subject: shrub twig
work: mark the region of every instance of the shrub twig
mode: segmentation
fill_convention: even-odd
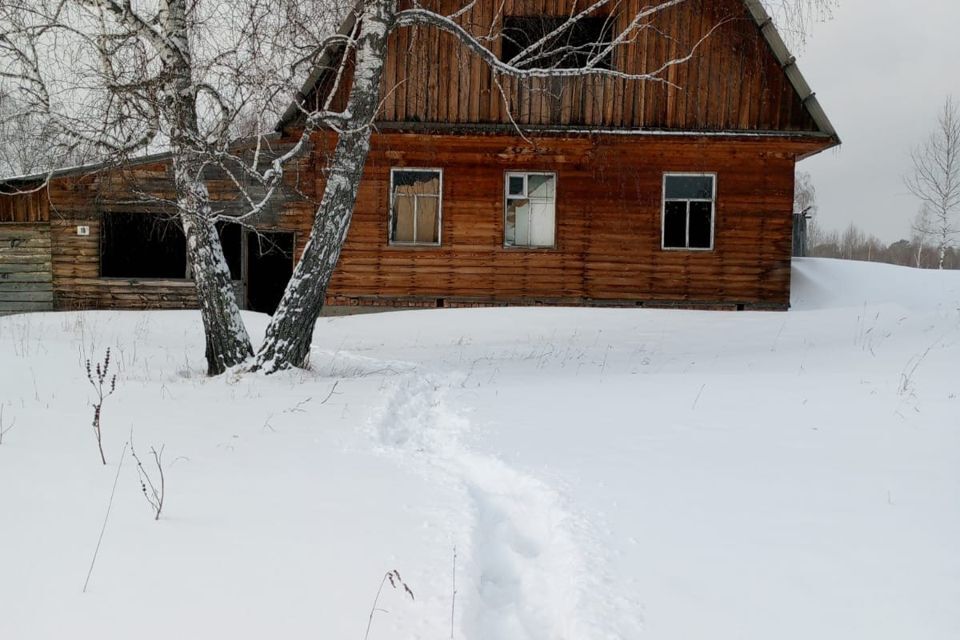
[[[164,505],[165,493],[165,478],[162,457],[165,445],[161,445],[159,452],[151,445],[150,452],[157,470],[156,483],[151,474],[144,466],[136,452],[133,442],[133,434],[131,429],[130,446],[131,453],[136,463],[142,493],[154,512],[154,519],[159,520]]]

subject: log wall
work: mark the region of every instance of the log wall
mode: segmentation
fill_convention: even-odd
[[[11,223],[0,223],[0,314],[15,312],[52,310],[53,304],[51,236],[49,226],[42,223],[23,224]]]
[[[346,245],[328,291],[328,304],[432,306],[528,304],[672,305],[731,308],[785,308],[789,303],[794,160],[822,146],[820,138],[718,137],[669,135],[537,137],[533,144],[515,135],[433,135],[387,132],[375,134]],[[50,270],[45,280],[52,288],[56,308],[191,308],[197,304],[190,280],[133,280],[100,277],[100,217],[104,211],[156,211],[157,204],[132,198],[128,183],[110,171],[100,174],[55,178],[48,189],[51,221],[37,247],[49,246]],[[714,250],[710,252],[661,250],[662,177],[665,172],[709,172],[718,175]],[[444,169],[441,247],[391,246],[388,237],[390,169],[396,167]],[[504,248],[504,173],[510,171],[548,171],[557,173],[556,246],[550,249]],[[325,184],[322,170],[336,141],[332,133],[314,134],[314,152],[300,165],[296,180],[307,199],[281,198],[274,211],[257,225],[262,229],[296,232],[298,254],[308,237],[317,198]],[[170,183],[166,162],[137,167],[140,182],[160,190]],[[231,203],[236,195],[213,180],[212,197],[219,202]],[[78,235],[77,226],[87,226],[90,235]]]
[[[171,204],[175,196],[170,161],[159,160],[129,166],[121,170],[115,168],[53,178],[43,196],[49,200],[54,300],[57,309],[77,309],[81,308],[178,309],[198,307],[193,281],[186,279],[141,279],[101,277],[101,218],[104,213],[115,212],[133,213],[142,212],[176,214]],[[287,170],[287,182],[274,201],[256,221],[256,227],[265,230],[288,230],[309,227],[311,207],[306,205],[306,221],[300,220],[304,207],[293,202],[300,191],[309,191],[313,181],[303,189],[300,164],[295,163]],[[209,170],[206,179],[214,209],[218,214],[233,215],[246,211],[233,183],[219,171]],[[304,166],[312,166],[313,156],[308,154],[302,162]],[[78,235],[78,227],[86,227],[89,235]]]
[[[789,303],[792,214],[795,158],[815,143],[749,139],[621,137],[538,138],[534,147],[512,136],[424,136],[412,134],[383,134],[375,136],[347,241],[329,290],[329,304],[397,304],[426,306],[468,304],[655,304],[736,307],[785,308]],[[442,247],[391,246],[388,241],[389,176],[391,167],[431,167],[444,169]],[[661,250],[662,179],[664,172],[709,172],[717,174],[715,248],[711,252]],[[556,247],[551,249],[504,248],[504,172],[525,170],[557,172]],[[330,147],[334,139],[317,136],[317,148]],[[324,180],[317,174],[318,193]]]

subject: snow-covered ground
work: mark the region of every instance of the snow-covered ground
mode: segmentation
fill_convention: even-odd
[[[372,639],[450,638],[473,640],[666,640],[955,639],[960,637],[960,273],[923,272],[869,264],[805,260],[796,265],[794,310],[786,314],[544,308],[412,311],[322,320],[316,332],[314,372],[205,379],[198,316],[191,312],[46,314],[0,318],[0,397],[8,430],[0,447],[0,639],[363,638],[383,573],[396,568],[417,599],[386,586],[368,636]],[[92,394],[82,364],[109,347],[119,374],[116,393],[103,406],[103,431],[108,467],[101,466],[90,424]],[[150,446],[165,445],[166,506],[155,523],[126,444],[132,433],[143,463]],[[116,496],[88,588],[82,592],[116,476]],[[265,317],[248,315],[253,334],[262,333]]]

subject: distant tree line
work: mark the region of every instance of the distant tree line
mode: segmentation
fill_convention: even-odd
[[[807,256],[879,262],[926,269],[936,269],[940,267],[940,254],[938,242],[935,238],[927,238],[920,232],[914,233],[910,239],[901,239],[889,244],[882,241],[872,234],[868,234],[851,223],[844,231],[828,230],[823,229],[814,220],[808,224],[808,239]],[[960,250],[952,246],[944,249],[943,269],[960,269]]]
[[[911,237],[888,244],[850,224],[843,232],[824,230],[816,221],[816,190],[809,173],[797,173],[793,212],[806,216],[806,256],[880,262],[925,269],[960,269],[960,151],[960,103],[948,96],[940,110],[934,127],[928,138],[911,152],[912,171],[903,178],[907,187],[922,205],[911,226]]]

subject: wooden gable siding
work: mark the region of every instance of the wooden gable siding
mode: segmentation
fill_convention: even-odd
[[[445,304],[681,304],[785,308],[789,303],[794,158],[806,150],[798,143],[762,141],[757,139],[631,138],[539,138],[535,149],[518,137],[470,135],[446,136],[384,133],[375,135],[347,241],[328,292],[330,304],[390,304],[435,306],[439,299]],[[715,250],[703,252],[661,250],[661,200],[663,172],[710,172],[718,174]],[[444,169],[442,247],[398,247],[388,243],[389,174],[392,167],[436,167]],[[504,248],[504,173],[524,170],[557,172],[556,245],[554,249]],[[315,144],[330,149],[335,138],[320,134]],[[324,179],[317,174],[319,191]]]
[[[41,189],[32,192],[33,186],[21,187],[18,191],[14,191],[12,187],[0,187],[0,223],[40,223],[49,221],[49,202],[45,190]]]
[[[713,29],[688,62],[673,66],[660,75],[661,81],[641,81],[605,78],[596,76],[570,79],[519,79],[497,76],[480,59],[450,35],[431,27],[400,28],[391,34],[381,93],[383,101],[379,122],[413,125],[502,126],[516,124],[531,127],[578,127],[596,129],[655,129],[709,131],[767,131],[814,132],[818,129],[741,0],[689,0],[652,17],[647,28],[638,30],[630,43],[615,50],[613,68],[632,74],[653,72],[672,59],[682,57]],[[502,48],[499,33],[502,16],[562,16],[588,5],[581,0],[480,0],[457,21],[475,35],[487,38],[488,48],[499,56]],[[645,0],[625,0],[617,5],[615,34],[623,30],[638,12],[651,4]],[[450,14],[464,3],[453,0],[428,0],[422,4]],[[342,109],[351,80],[348,72],[332,105]],[[318,96],[326,96],[333,81],[330,73],[319,85]]]

